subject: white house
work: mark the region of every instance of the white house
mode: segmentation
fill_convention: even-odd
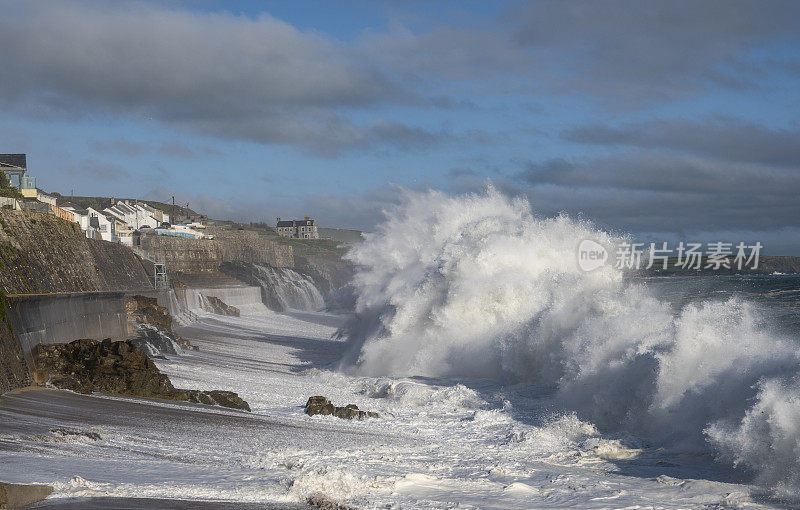
[[[138,230],[145,226],[152,228],[156,228],[160,226],[160,222],[154,217],[149,207],[144,207],[139,204],[131,204],[126,201],[121,201],[108,208],[104,209],[104,212],[114,216],[128,225],[134,230]]]
[[[67,202],[63,204],[62,203],[61,208],[65,210],[73,213],[74,217],[74,222],[78,224],[83,231],[87,231],[89,227],[89,214],[88,210],[80,208],[76,205],[69,202]]]
[[[91,208],[87,208],[89,215],[89,229],[87,229],[87,237],[98,238],[98,236],[103,240],[111,242],[116,242],[115,223],[111,221],[102,213]],[[95,234],[90,236],[88,232],[94,230]]]

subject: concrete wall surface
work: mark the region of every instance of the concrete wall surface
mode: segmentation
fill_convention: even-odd
[[[87,338],[98,340],[109,338],[119,340],[127,337],[127,321],[124,300],[125,292],[104,292],[102,293],[78,293],[6,296],[7,319],[27,361],[32,363],[31,350],[40,343],[67,343],[76,339]]]

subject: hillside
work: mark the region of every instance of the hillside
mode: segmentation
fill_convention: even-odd
[[[52,195],[57,197],[59,205],[65,202],[71,202],[83,208],[91,207],[96,210],[100,211],[112,205],[111,198],[109,197],[68,196],[64,196],[58,193],[52,193]],[[173,211],[173,206],[170,204],[148,200],[141,200],[130,198],[115,198],[116,201],[128,200],[132,202],[146,203],[152,207],[172,215]],[[174,211],[176,215],[184,217],[188,216],[193,218],[200,215],[191,209],[175,204]]]

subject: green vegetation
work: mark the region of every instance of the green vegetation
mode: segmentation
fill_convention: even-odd
[[[0,171],[0,197],[5,197],[21,199],[22,195],[20,191],[16,188],[12,186],[8,178],[4,172]]]

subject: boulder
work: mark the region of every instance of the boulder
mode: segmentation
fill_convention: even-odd
[[[170,352],[171,348],[168,344],[172,341],[185,350],[196,350],[198,349],[172,331],[172,318],[167,308],[157,304],[157,299],[139,295],[125,297],[125,303],[127,318],[129,323],[138,336],[135,340],[138,344],[148,343],[166,351],[167,353],[176,354],[176,352]]]
[[[305,413],[311,416],[318,415],[333,415],[339,418],[346,419],[355,419],[362,420],[368,418],[378,418],[380,414],[373,412],[367,412],[358,409],[357,405],[353,404],[349,404],[343,407],[335,407],[325,396],[313,396],[308,399],[305,408]]]
[[[65,344],[38,344],[34,350],[35,380],[40,385],[47,385],[86,394],[96,391],[130,396],[194,402],[250,411],[249,404],[233,392],[218,390],[207,391],[176,389],[166,375],[161,373],[150,358],[130,340],[113,342],[109,339],[98,342],[88,339],[82,339]]]
[[[227,304],[217,297],[213,296],[202,295],[203,301],[203,308],[210,312],[218,315],[238,317],[240,316],[240,310],[236,307]]]

